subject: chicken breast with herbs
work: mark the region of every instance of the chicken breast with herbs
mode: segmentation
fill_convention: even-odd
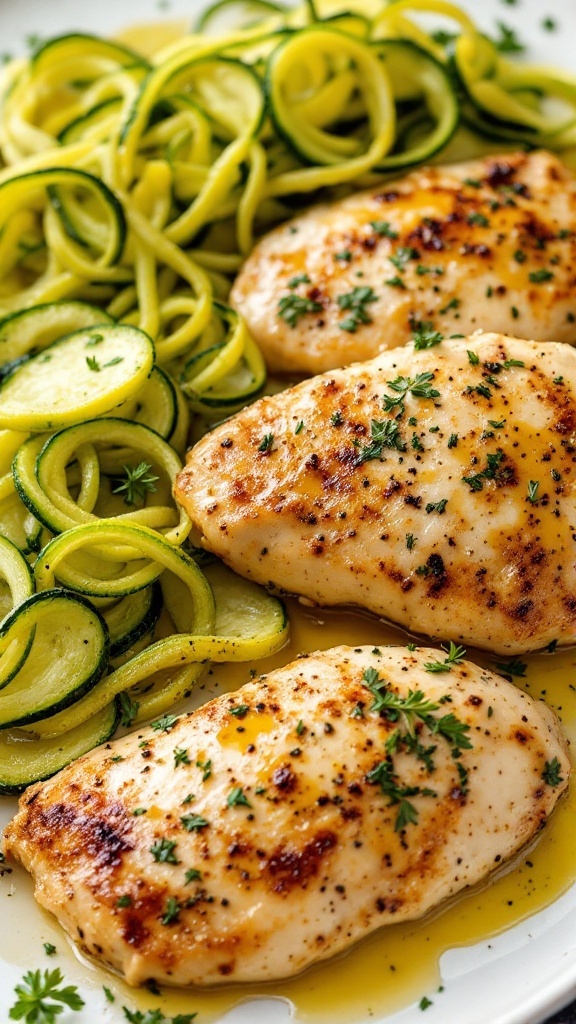
[[[512,333],[538,340],[576,342],[576,187],[574,176],[549,152],[498,155],[452,166],[419,168],[400,180],[384,184],[331,205],[317,207],[270,233],[259,242],[241,271],[232,292],[232,302],[245,318],[272,371],[309,375],[370,358],[381,351],[403,345],[415,335],[468,334],[476,329]]]
[[[358,605],[416,633],[473,644],[498,652],[521,653],[553,643],[574,643],[576,636],[576,349],[562,344],[539,344],[497,335],[481,335],[420,350],[411,345],[383,353],[374,360],[308,380],[282,393],[262,399],[207,435],[188,455],[188,463],[177,481],[176,494],[201,532],[204,544],[240,573],[277,590],[296,594],[322,605]]]
[[[19,813],[5,832],[4,849],[34,875],[36,899],[56,916],[83,950],[122,972],[133,985],[151,979],[175,985],[267,980],[288,976],[341,951],[379,926],[417,917],[487,875],[532,839],[548,818],[570,775],[566,747],[553,712],[504,680],[464,660],[452,650],[447,671],[437,674],[433,664],[447,653],[431,649],[342,647],[305,657],[179,719],[169,716],[155,726],[92,751],[50,780],[30,787],[21,798]]]

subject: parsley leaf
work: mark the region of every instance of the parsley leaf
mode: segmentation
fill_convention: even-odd
[[[412,323],[412,339],[415,350],[422,350],[431,348],[440,343],[444,340],[442,334],[434,329],[432,321],[420,321]]]
[[[556,788],[564,780],[560,773],[561,769],[560,761],[555,756],[551,762],[546,761],[544,769],[542,772],[542,777],[546,784]]]
[[[321,304],[306,297],[293,294],[282,296],[278,304],[277,315],[287,323],[290,327],[295,328],[300,318],[309,313],[320,312],[323,308]]]
[[[23,1020],[28,1024],[54,1024],[57,1016],[62,1013],[64,1006],[78,1012],[84,1005],[84,1001],[78,993],[76,985],[58,988],[64,978],[59,968],[51,970],[28,972],[24,975],[22,983],[15,986],[15,991],[18,998],[9,1011],[9,1019],[14,1020]]]
[[[372,319],[366,308],[367,305],[376,302],[378,297],[370,286],[357,286],[350,292],[337,297],[337,302],[340,309],[345,310],[350,310],[350,315],[345,319],[339,322],[340,328],[354,334],[360,325],[372,323]]]
[[[357,459],[357,464],[360,465],[368,461],[379,458],[385,448],[394,449],[402,452],[406,450],[406,446],[399,434],[399,428],[396,420],[381,421],[371,420],[371,442],[360,449]]]

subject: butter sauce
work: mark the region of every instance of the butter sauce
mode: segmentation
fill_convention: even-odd
[[[92,987],[100,1000],[104,985],[115,995],[114,1019],[122,1019],[120,1006],[147,1010],[160,1007],[165,1016],[198,1012],[198,1024],[216,1021],[236,1004],[252,997],[284,998],[292,1005],[295,1020],[315,1024],[348,1024],[368,1016],[379,1019],[437,990],[441,984],[440,958],[448,949],[482,942],[550,905],[576,881],[576,795],[572,786],[534,846],[483,884],[456,898],[447,908],[440,907],[420,921],[383,928],[344,955],[308,970],[297,978],[268,985],[240,986],[208,990],[164,991],[160,998],[144,990],[134,990],[78,953],[64,938],[54,919],[33,901],[31,879],[17,868],[2,881],[2,913],[4,926],[0,932],[0,959],[26,969],[39,964],[43,941],[57,945],[58,955],[52,964],[61,967],[68,982]],[[259,673],[284,665],[302,652],[328,648],[341,644],[406,644],[410,639],[404,632],[360,613],[310,610],[290,600],[291,641],[281,652],[251,668]],[[551,654],[526,656],[526,677],[513,680],[536,699],[543,699],[558,712],[572,747],[576,747],[576,648]],[[185,34],[186,22],[137,25],[115,37],[150,57]],[[251,678],[250,665],[223,665],[210,669],[190,703],[194,706],[219,693],[235,689]],[[482,652],[468,651],[469,658],[492,669],[495,661]],[[231,733],[222,742],[238,742],[237,733]]]
[[[198,1024],[216,1020],[236,1004],[252,996],[282,997],[293,1006],[296,1021],[347,1024],[373,1015],[377,1020],[412,1002],[436,992],[441,984],[440,957],[450,948],[482,942],[551,904],[576,880],[576,795],[572,789],[561,803],[534,846],[490,880],[459,897],[446,908],[439,908],[421,921],[390,926],[367,938],[345,955],[311,969],[295,979],[272,984],[180,992],[164,990],[160,999],[143,990],[136,991],[90,962],[74,963],[73,955],[52,919],[32,902],[30,880],[16,870],[1,883],[5,892],[11,886],[10,926],[0,934],[0,955],[10,963],[37,966],[43,940],[58,946],[57,962],[69,982],[86,984],[87,978],[100,994],[104,984],[116,995],[115,1015],[123,1004],[143,1011],[160,1006],[166,1016],[198,1011]],[[192,701],[199,704],[216,694],[237,688],[257,673],[282,666],[302,652],[346,644],[406,644],[410,638],[401,631],[364,614],[310,609],[290,600],[291,641],[281,652],[256,665],[217,665],[208,670]],[[560,714],[568,737],[576,746],[576,649],[525,657],[526,677],[514,679],[535,699],[542,698]],[[469,651],[471,659],[493,668],[494,660],[484,653]],[[238,732],[221,738],[223,742],[238,742]],[[38,937],[38,949],[31,955],[31,936]],[[250,733],[249,715],[243,722]]]

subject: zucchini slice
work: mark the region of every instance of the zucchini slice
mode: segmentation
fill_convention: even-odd
[[[102,609],[102,615],[108,627],[110,636],[110,658],[115,658],[122,654],[130,648],[139,640],[151,632],[159,618],[163,605],[162,592],[160,587],[155,583],[150,586],[126,597],[106,608]]]
[[[72,300],[44,304],[20,310],[7,316],[0,320],[0,364],[11,363],[24,357],[41,351],[62,337],[82,329],[101,324],[108,325],[113,323],[113,319],[104,310],[85,302]]]
[[[37,739],[26,737],[17,730],[8,729],[0,732],[0,795],[17,794],[32,783],[46,779],[85,753],[108,740],[116,730],[120,717],[117,703],[113,701],[89,719],[60,736],[51,738]]]
[[[403,140],[397,137],[395,151],[380,161],[377,170],[382,171],[399,170],[427,160],[447,145],[458,127],[460,111],[456,92],[447,70],[434,56],[412,42],[404,40],[384,40],[373,44],[389,75],[397,104],[418,102],[425,127],[420,135],[407,146],[397,144]],[[401,131],[402,123],[399,118],[398,127]]]
[[[97,683],[108,664],[109,652],[109,637],[106,623],[98,611],[82,597],[62,590],[54,589],[34,594],[13,610],[0,625],[0,652],[7,650],[15,638],[29,635],[34,629],[34,636],[28,656],[20,669],[0,694],[0,729],[29,724],[66,708],[77,701]]]
[[[20,365],[5,379],[0,388],[0,426],[12,429],[41,432],[57,429],[105,414],[138,392],[150,374],[154,361],[154,347],[150,338],[137,328],[126,325],[113,324],[78,331],[52,344],[49,348]]]

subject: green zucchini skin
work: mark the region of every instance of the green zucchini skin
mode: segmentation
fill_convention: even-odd
[[[27,615],[30,619],[30,628],[36,627],[36,633],[28,657],[18,672],[0,694],[0,730],[18,726],[26,726],[57,713],[75,703],[99,682],[108,665],[110,644],[108,628],[102,616],[87,599],[59,587],[33,594],[14,609],[0,625],[0,640],[6,637],[15,625]],[[22,674],[28,670],[28,660],[35,657],[33,648],[39,641],[39,626],[35,621],[35,612],[39,605],[55,605],[59,603],[67,607],[59,612],[60,616],[64,615],[68,628],[76,615],[75,630],[86,633],[89,629],[92,635],[82,637],[83,644],[92,648],[93,653],[84,669],[78,673],[78,651],[73,649],[60,656],[58,664],[60,682],[58,686],[47,684],[43,694],[42,690],[44,681],[41,669],[31,685],[26,689],[21,684]],[[49,637],[41,640],[43,646],[50,647]]]
[[[0,795],[17,795],[33,783],[42,781],[54,775],[67,765],[95,747],[107,742],[114,734],[120,722],[121,713],[119,702],[115,700],[94,716],[64,735],[47,740],[23,740],[21,736],[12,735],[10,729],[0,733]]]

